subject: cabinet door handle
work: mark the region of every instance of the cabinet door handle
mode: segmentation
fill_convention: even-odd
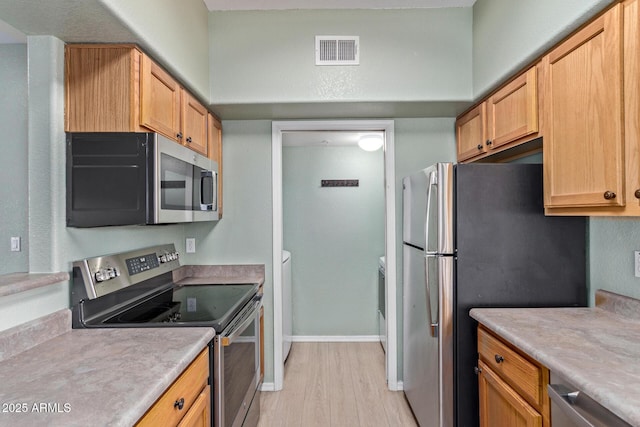
[[[491,146],[492,145],[492,141],[491,140],[487,140],[486,143],[487,146]]]
[[[497,354],[494,356],[496,363],[500,364],[500,363],[504,362],[504,358],[501,355]]]
[[[477,147],[478,150],[482,150],[483,146],[482,144],[478,144]]]
[[[178,133],[176,134],[178,135],[176,135],[178,139],[182,139],[183,138],[183,134],[180,132]]]
[[[175,401],[174,404],[174,408],[178,408],[178,410],[182,410],[184,407],[184,398],[180,398],[180,399]]]
[[[191,143],[192,142],[192,138],[191,137],[187,137],[186,142]]]
[[[640,189],[638,189],[634,192],[634,196],[639,199],[640,199]]]
[[[616,198],[616,193],[611,191],[605,191],[603,197],[604,195],[604,199],[608,200],[612,200],[612,199]]]

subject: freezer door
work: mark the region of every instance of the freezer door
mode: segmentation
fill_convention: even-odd
[[[403,238],[404,242],[433,254],[452,254],[454,249],[453,238],[453,165],[449,163],[438,163],[428,168],[403,178]]]
[[[403,377],[405,394],[420,425],[427,426],[453,426],[454,413],[453,406],[453,256],[425,256],[423,252],[408,245],[404,245],[404,287],[403,300],[404,340],[403,353],[404,373]]]

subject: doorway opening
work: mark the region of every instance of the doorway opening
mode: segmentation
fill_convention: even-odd
[[[284,226],[283,199],[283,135],[288,132],[321,131],[375,132],[383,135],[384,169],[384,248],[386,263],[386,320],[387,350],[385,354],[387,383],[390,390],[398,390],[397,367],[397,331],[396,308],[396,260],[395,197],[394,122],[390,120],[352,120],[350,121],[276,121],[272,123],[273,242],[274,348],[274,379],[273,390],[282,390],[284,373],[283,346],[283,279],[282,274]]]

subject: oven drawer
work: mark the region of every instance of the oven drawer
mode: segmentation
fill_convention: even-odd
[[[201,394],[207,385],[209,373],[209,349],[207,347],[186,369],[181,375],[165,392],[139,421],[137,426],[156,426],[160,425],[171,426],[176,426],[188,412],[191,407]],[[204,399],[205,404],[209,405],[209,399]]]
[[[480,358],[495,372],[499,375],[533,405],[539,408],[542,404],[543,394],[543,372],[542,368],[528,360],[517,352],[482,328],[478,328],[478,350]]]

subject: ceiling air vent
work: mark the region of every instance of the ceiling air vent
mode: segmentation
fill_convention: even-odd
[[[316,65],[359,65],[359,36],[316,36]]]

